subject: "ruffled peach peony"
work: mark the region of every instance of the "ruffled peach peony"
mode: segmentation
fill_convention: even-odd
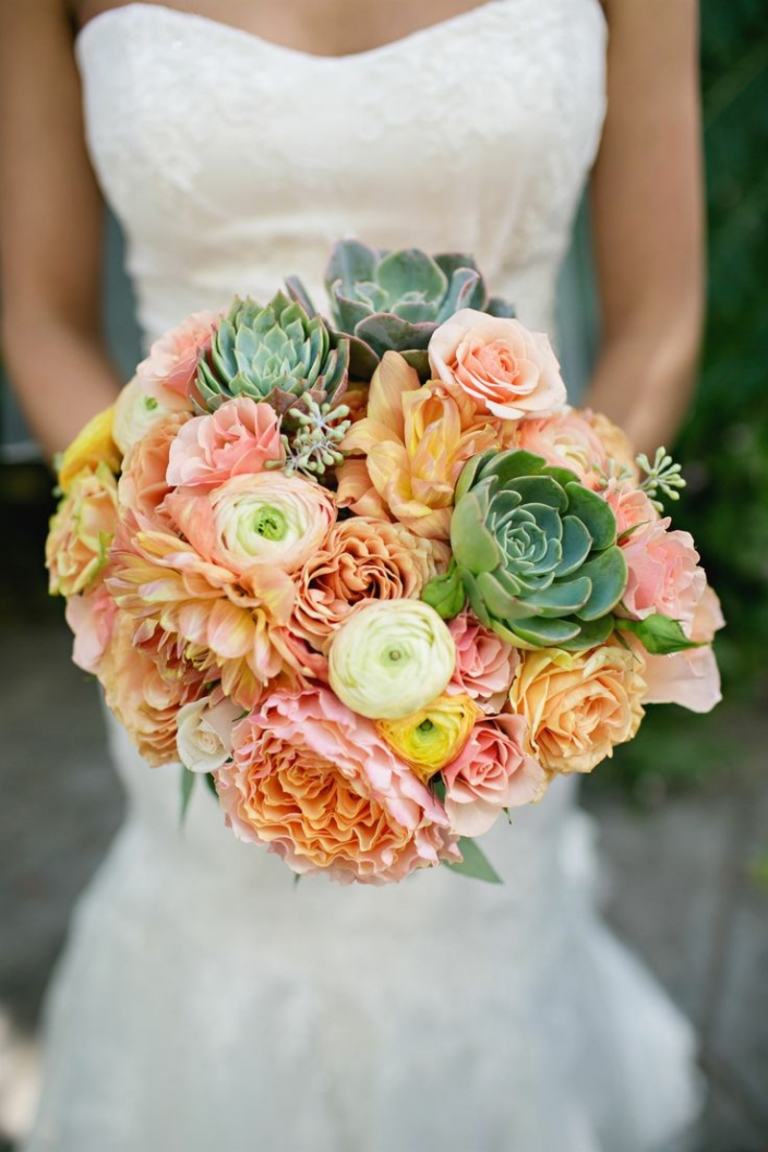
[[[614,514],[619,539],[636,530],[659,520],[661,516],[645,492],[630,481],[611,478],[602,494]],[[627,544],[629,536],[622,542]]]
[[[154,766],[175,762],[178,758],[176,749],[177,721],[180,708],[205,693],[205,675],[189,661],[177,660],[171,668],[163,659],[156,658],[151,646],[136,643],[136,621],[127,613],[120,612],[116,617],[110,641],[99,664],[97,673],[104,690],[107,705],[124,725],[142,757]]]
[[[644,662],[644,675],[647,685],[644,703],[673,703],[697,713],[710,712],[722,698],[719,671],[711,644],[716,633],[725,623],[718,598],[710,586],[705,586],[688,629],[689,638],[704,646],[668,655],[651,655],[643,650],[641,654]]]
[[[66,621],[74,635],[73,662],[85,672],[96,673],[103,654],[110,640],[117,608],[104,582],[100,581],[86,593],[70,597],[67,601],[65,611]]]
[[[557,360],[546,334],[531,332],[516,319],[494,317],[471,309],[462,309],[437,328],[429,342],[429,358],[433,373],[449,385],[456,384],[472,399],[479,408],[503,420],[514,420],[527,415],[542,415],[556,411],[566,402],[566,392]]]
[[[506,697],[519,660],[519,650],[507,643],[493,631],[482,626],[471,612],[464,611],[450,621],[449,628],[456,647],[456,663],[452,679],[447,689],[448,693],[463,692],[475,699],[484,712],[498,712]]]
[[[172,534],[159,531],[140,531],[128,525],[115,544],[107,585],[117,604],[142,624],[143,634],[150,636],[156,632],[186,647],[188,658],[213,679],[220,677],[223,691],[247,709],[254,707],[261,698],[266,684],[280,674],[293,669],[294,659],[283,642],[280,625],[287,623],[287,616],[276,616],[273,607],[280,607],[279,596],[270,601],[267,588],[261,600],[244,593],[232,572],[202,559],[191,546]]]
[[[216,486],[236,475],[261,472],[268,461],[281,461],[284,455],[280,439],[279,418],[270,405],[242,396],[222,404],[214,413],[192,419],[171,445],[167,476],[169,486]]]
[[[331,493],[319,484],[277,472],[236,476],[210,491],[193,487],[177,489],[167,497],[164,507],[176,525],[203,559],[233,573],[247,590],[257,594],[268,584],[283,606],[279,614],[290,611],[295,595],[295,586],[289,575],[302,566],[323,542],[337,515]]]
[[[669,529],[670,519],[664,518],[633,532],[622,546],[628,569],[628,581],[622,601],[623,608],[632,618],[643,619],[656,612],[680,621],[685,625],[691,623],[706,583],[706,577],[690,534],[683,531]]]
[[[414,535],[401,525],[359,516],[333,525],[322,545],[306,563],[297,577],[297,592],[291,628],[320,650],[324,650],[330,638],[355,606],[378,600],[418,598],[425,584],[444,567],[447,560],[447,549],[442,545]]]
[[[125,457],[123,471],[118,484],[120,504],[138,516],[159,522],[165,520],[160,506],[171,489],[166,477],[170,452],[181,429],[191,418],[187,412],[173,412],[152,426],[143,437],[134,443]]]
[[[483,720],[475,725],[461,754],[442,772],[446,789],[445,808],[452,827],[460,835],[473,837],[486,833],[495,822],[502,810],[538,801],[547,789],[548,776],[539,763],[525,751],[526,722],[520,715],[505,714]]]
[[[210,348],[213,334],[218,325],[220,317],[217,313],[204,311],[190,315],[179,325],[166,333],[152,344],[148,357],[138,365],[137,374],[142,380],[154,384],[186,401],[190,401],[199,360]]]
[[[117,525],[117,486],[115,478],[107,465],[101,462],[93,469],[87,468],[80,471],[70,484],[69,489],[51,520],[49,532],[46,542],[46,563],[49,573],[49,590],[52,595],[72,596],[84,591],[92,584],[107,561],[107,556]]]
[[[604,414],[587,409],[582,413],[602,443],[606,454],[612,466],[610,470],[614,473],[623,473],[638,481],[640,477],[640,473],[636,460],[636,452],[628,436]]]
[[[339,468],[339,504],[361,514],[377,516],[377,505],[417,535],[439,539],[448,539],[455,486],[464,463],[474,454],[499,445],[499,427],[496,421],[478,421],[472,411],[440,384],[421,385],[417,374],[398,353],[387,351],[371,382],[367,417],[353,425],[343,443],[346,452],[365,455],[364,469],[357,460],[347,461]]]
[[[251,714],[233,728],[234,762],[221,768],[216,779],[220,800],[235,834],[243,840],[264,843],[298,873],[325,871],[337,881],[375,883],[400,880],[418,868],[434,866],[442,859],[459,859],[442,806],[380,739],[371,723],[347,710],[329,690],[321,688],[298,693],[272,692],[259,711]]]
[[[644,713],[641,703],[645,696],[646,686],[642,674],[642,663],[633,652],[615,642],[586,651],[570,653],[555,649],[524,652],[509,694],[512,710],[527,721],[526,749],[551,773],[589,772],[606,757],[612,756],[614,746],[634,738]]]
[[[593,490],[598,489],[604,481],[608,466],[608,456],[602,442],[587,419],[573,408],[542,418],[529,418],[522,420],[516,425],[514,446],[544,458],[548,465],[567,468],[574,472],[582,484]]]

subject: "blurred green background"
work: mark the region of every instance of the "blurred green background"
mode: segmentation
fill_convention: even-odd
[[[708,321],[696,401],[677,446],[689,487],[674,512],[676,524],[693,532],[712,583],[720,593],[728,625],[718,644],[727,702],[708,717],[696,717],[672,707],[651,709],[638,739],[596,774],[594,784],[620,782],[640,795],[690,783],[727,765],[734,731],[741,732],[768,698],[768,320],[768,162],[768,23],[765,0],[705,0],[702,6],[702,78],[708,207],[709,251]],[[6,541],[13,541],[0,570],[0,621],[61,617],[61,605],[47,600],[41,550],[51,508],[49,475],[26,443],[4,381],[1,412],[4,453],[0,467],[0,498]],[[108,283],[108,322],[117,356],[127,373],[136,354],[132,326],[125,323],[125,286]],[[111,227],[107,263],[108,281],[119,280],[119,247]]]

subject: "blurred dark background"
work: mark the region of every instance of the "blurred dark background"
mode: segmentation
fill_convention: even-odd
[[[708,319],[696,399],[676,448],[689,485],[674,513],[677,524],[692,531],[729,623],[717,644],[726,701],[708,717],[696,717],[672,707],[651,709],[638,739],[585,783],[585,803],[598,816],[606,867],[608,916],[656,972],[701,1031],[704,1066],[712,1085],[707,1113],[693,1146],[697,1152],[764,1152],[768,1144],[768,566],[768,5],[764,0],[704,0],[702,7],[702,73],[709,237]],[[52,505],[50,474],[28,438],[4,378],[0,382],[0,506],[4,545],[0,576],[2,771],[0,892],[0,1144],[23,1130],[34,1093],[37,1055],[33,1040],[45,982],[63,938],[71,904],[99,861],[120,819],[123,799],[108,766],[95,686],[69,664],[69,640],[60,603],[48,600],[41,552]],[[106,320],[114,353],[127,377],[139,354],[117,228],[110,220],[106,272]],[[594,307],[588,300],[583,306],[584,331],[563,333],[565,364],[576,383],[586,375]],[[586,226],[581,220],[563,291],[583,293],[588,282]]]

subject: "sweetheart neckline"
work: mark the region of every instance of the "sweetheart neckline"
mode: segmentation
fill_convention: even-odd
[[[367,61],[380,56],[393,54],[422,40],[450,30],[501,6],[509,0],[486,0],[445,19],[429,24],[376,46],[358,52],[335,55],[313,53],[268,39],[247,29],[201,14],[159,3],[137,2],[133,1],[99,12],[84,24],[75,35],[75,47],[79,47],[88,39],[93,29],[102,26],[124,13],[149,12],[155,10],[164,18],[173,18],[224,35],[228,35],[252,44],[257,48],[311,64],[344,64]]]

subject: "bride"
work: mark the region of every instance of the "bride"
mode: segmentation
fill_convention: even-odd
[[[494,290],[513,300],[527,325],[551,330],[554,286],[583,184],[592,168],[593,221],[603,320],[602,347],[588,396],[646,449],[671,437],[687,403],[700,324],[701,224],[694,0],[495,0],[388,0],[204,0],[163,4],[2,0],[3,168],[1,235],[5,350],[30,422],[47,452],[62,448],[89,415],[110,403],[118,383],[99,336],[101,192],[123,223],[146,343],[194,310],[219,306],[237,291],[268,299],[285,272],[299,274],[317,297],[331,241],[352,234],[377,246],[473,251]],[[198,789],[183,836],[177,827],[177,771],[144,767],[116,726],[111,733],[114,758],[129,795],[128,817],[103,867],[81,901],[49,1000],[44,1089],[28,1152],[194,1152],[205,1149],[276,1152],[639,1152],[666,1145],[696,1113],[693,1043],[686,1025],[641,968],[606,931],[591,908],[572,781],[559,779],[544,801],[483,840],[505,885],[488,887],[440,870],[388,889],[344,888],[310,877],[297,888],[280,860],[232,838],[205,790]]]

